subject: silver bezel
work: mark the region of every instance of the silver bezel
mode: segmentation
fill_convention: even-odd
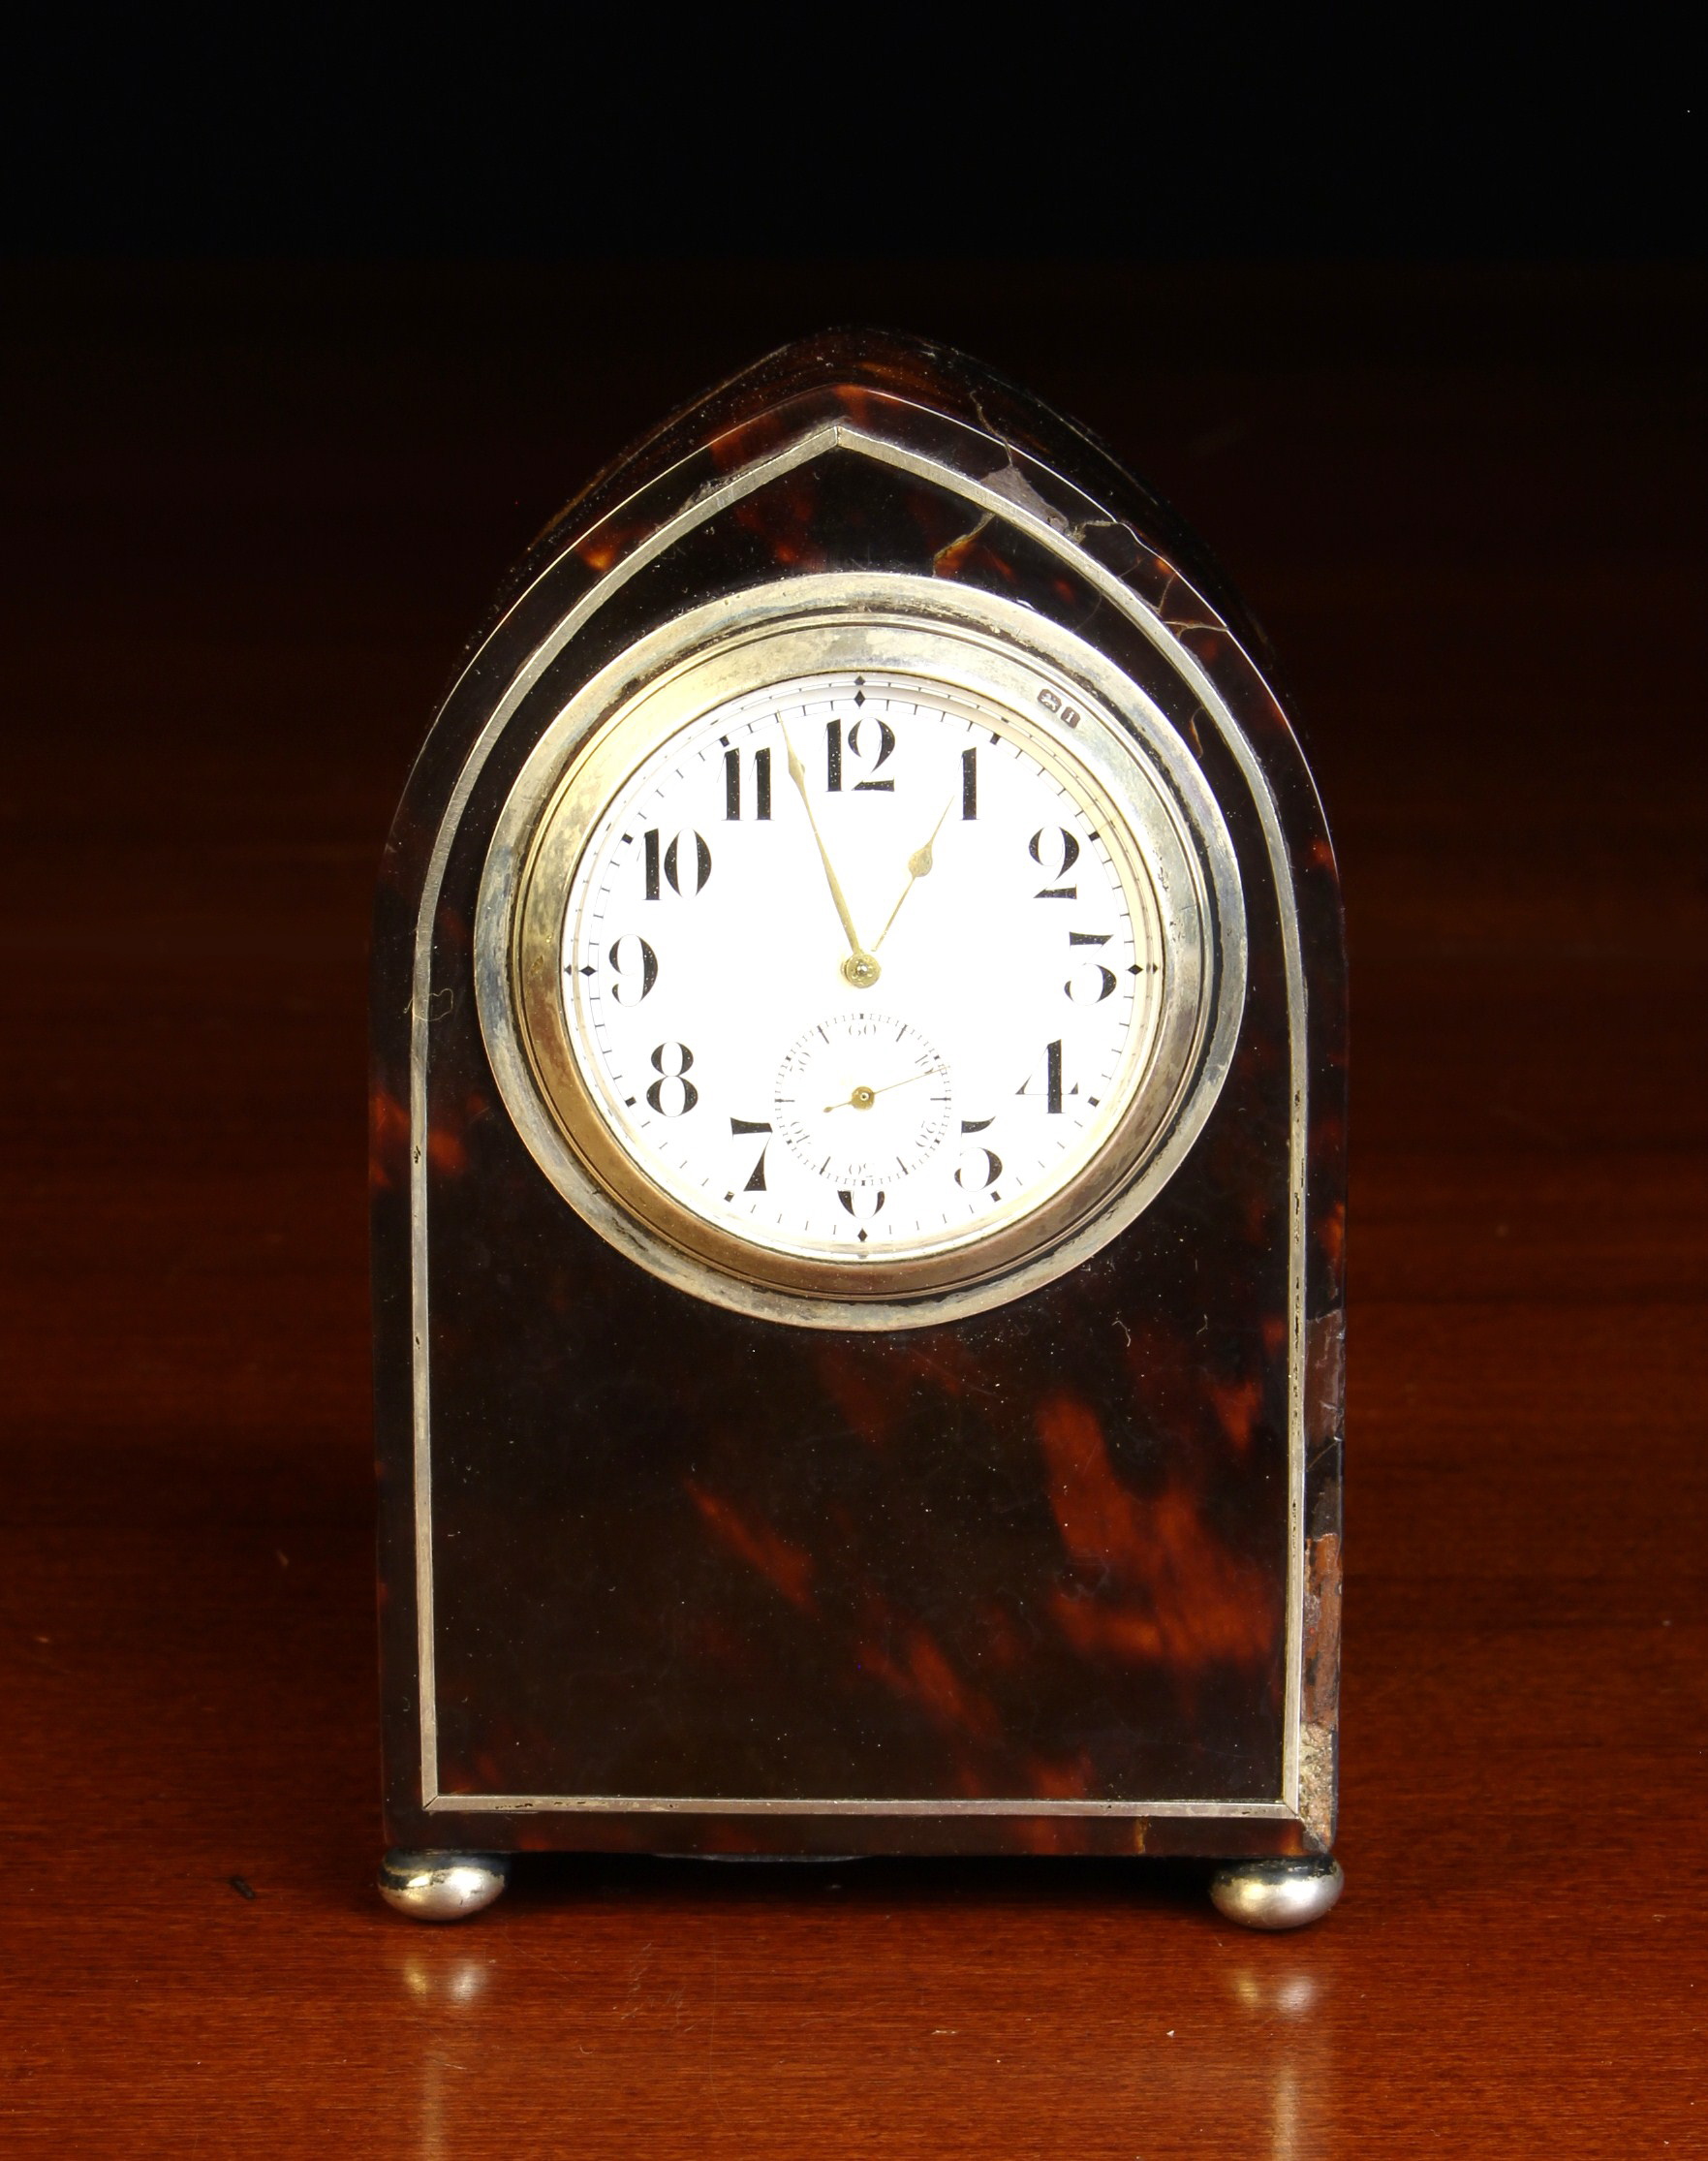
[[[1227,1075],[1243,1006],[1247,943],[1237,866],[1224,821],[1186,744],[1139,688],[1085,642],[1000,596],[892,573],[792,578],[690,611],[638,641],[579,690],[546,727],[509,792],[489,846],[475,921],[475,978],[481,1025],[503,1102],[531,1154],[563,1199],[610,1244],[657,1277],[724,1307],[805,1327],[871,1331],[925,1326],[1006,1303],[1073,1269],[1115,1237],[1162,1190],[1199,1133]],[[781,680],[849,670],[921,675],[1021,715],[1077,766],[1131,834],[1162,904],[1168,980],[1160,1044],[1102,1144],[1046,1206],[952,1253],[855,1266],[792,1261],[679,1207],[618,1151],[576,1072],[544,949],[580,852],[628,776],[662,744],[714,707]]]

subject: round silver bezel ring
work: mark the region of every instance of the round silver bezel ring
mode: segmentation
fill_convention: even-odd
[[[1196,1141],[1228,1073],[1246,991],[1246,924],[1237,862],[1220,809],[1185,741],[1149,697],[1106,657],[1072,633],[1000,596],[906,575],[858,573],[792,578],[690,611],[639,640],[575,693],[546,726],[511,788],[488,848],[476,913],[474,954],[478,1015],[500,1096],[528,1151],[561,1196],[608,1243],[659,1278],[726,1308],[799,1326],[866,1331],[928,1326],[1004,1304],[1065,1274],[1102,1249],[1155,1200]],[[723,697],[783,678],[776,656],[809,652],[815,669],[889,668],[1027,706],[1035,723],[1046,723],[1155,855],[1176,866],[1168,911],[1174,956],[1193,1002],[1159,1087],[1133,1109],[1036,1234],[965,1249],[939,1271],[848,1270],[849,1281],[780,1268],[777,1256],[726,1232],[688,1225],[601,1151],[596,1131],[566,1110],[517,972],[517,950],[541,834],[550,830],[559,859],[598,827],[613,779]]]

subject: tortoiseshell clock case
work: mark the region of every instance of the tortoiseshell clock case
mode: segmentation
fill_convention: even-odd
[[[1338,882],[1320,804],[1254,624],[1180,522],[1082,431],[949,350],[855,331],[811,339],[761,360],[649,438],[564,511],[512,575],[422,746],[389,837],[377,903],[373,977],[372,1179],[388,1895],[423,1919],[470,1913],[496,1894],[516,1850],[1220,1856],[1219,1904],[1260,1926],[1313,1918],[1334,1898],[1345,1178],[1345,959]],[[1231,835],[1246,910],[1248,983],[1232,1064],[1201,1134],[1152,1204],[1091,1259],[1013,1301],[938,1326],[843,1333],[732,1312],[643,1271],[564,1204],[507,1118],[483,1046],[472,976],[472,928],[486,852],[508,792],[542,731],[597,671],[683,609],[789,577],[844,569],[954,582],[1001,595],[1087,640],[1139,686],[1190,746]]]

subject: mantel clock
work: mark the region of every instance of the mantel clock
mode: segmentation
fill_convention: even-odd
[[[954,353],[887,335],[843,332],[775,353],[655,434],[563,512],[512,577],[425,740],[391,834],[377,909],[372,1104],[388,1896],[424,1919],[475,1911],[524,1849],[618,1849],[698,1854],[1073,1853],[1215,1856],[1217,1903],[1260,1926],[1311,1919],[1334,1900],[1346,999],[1338,887],[1320,803],[1254,627],[1197,544],[1086,434]]]

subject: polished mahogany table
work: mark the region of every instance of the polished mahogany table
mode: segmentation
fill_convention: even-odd
[[[23,2154],[658,2155],[1708,2155],[1708,705],[1703,667],[1706,283],[1686,272],[688,267],[33,269],[8,275],[4,771],[5,1457],[0,1562],[7,1687],[0,2146]],[[1212,1914],[1198,1867],[1051,1862],[774,1866],[566,1859],[524,1864],[506,1902],[465,1928],[423,1930],[379,1904],[363,1123],[365,918],[381,835],[440,684],[502,569],[569,489],[670,404],[784,335],[854,316],[963,342],[1092,423],[1218,544],[1289,665],[1342,852],[1354,976],[1342,1906],[1314,1933],[1255,1938]]]

